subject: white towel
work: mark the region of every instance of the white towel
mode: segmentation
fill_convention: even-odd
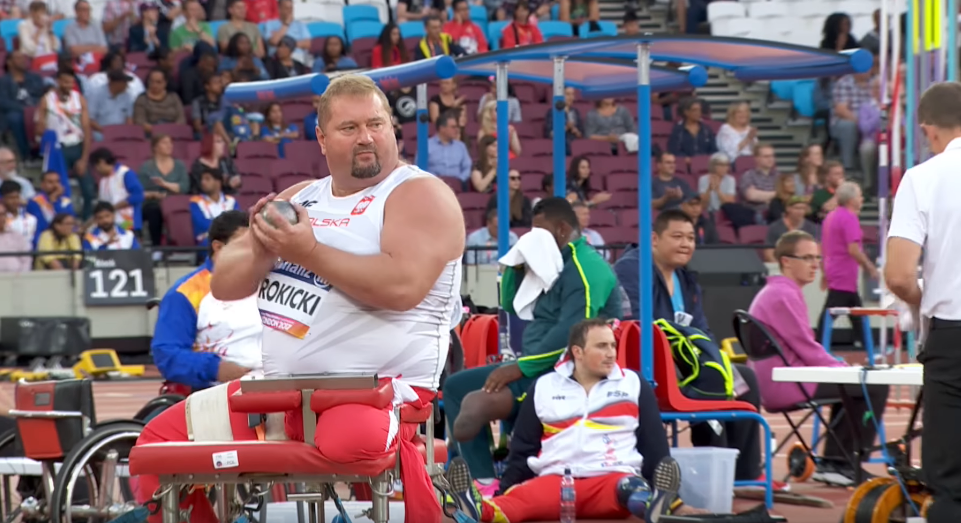
[[[526,272],[524,278],[514,297],[513,303],[514,309],[519,318],[526,320],[533,320],[533,308],[540,295],[547,292],[558,278],[563,268],[563,260],[559,249],[554,238],[547,230],[534,227],[531,231],[522,236],[510,250],[498,262],[503,265],[508,266],[526,265]]]

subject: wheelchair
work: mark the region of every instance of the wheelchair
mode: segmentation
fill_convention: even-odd
[[[149,401],[129,420],[114,420],[98,423],[96,419],[91,379],[33,382],[21,381],[16,385],[14,407],[9,414],[17,426],[0,433],[0,468],[3,474],[3,494],[2,521],[87,521],[108,521],[133,504],[126,463],[127,457],[147,421],[162,411],[184,399],[184,395],[171,392],[169,383],[163,385],[159,396]],[[11,504],[11,478],[18,475],[16,491],[22,501],[16,507]],[[148,310],[156,307],[160,300],[152,299],[147,304]]]

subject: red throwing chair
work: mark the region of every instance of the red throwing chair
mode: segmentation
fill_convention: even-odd
[[[310,492],[287,495],[288,500],[306,502],[324,522],[324,499],[336,498],[333,482],[370,483],[374,502],[367,516],[377,523],[387,523],[389,490],[394,478],[399,477],[399,452],[380,458],[346,464],[331,462],[312,444],[319,414],[337,405],[358,404],[385,407],[393,402],[394,390],[390,380],[378,380],[376,376],[303,376],[242,381],[240,392],[228,398],[231,411],[252,414],[302,412],[304,441],[195,441],[158,443],[135,446],[130,452],[129,467],[131,475],[155,475],[160,477],[161,488],[157,495],[164,512],[164,523],[181,522],[179,506],[181,491],[197,484],[230,485],[257,483],[308,483]],[[433,437],[433,404],[420,408],[406,404],[394,409],[401,424],[426,425],[426,436],[416,435],[412,440],[423,459],[432,478],[441,475],[447,454],[445,441]],[[236,514],[229,513],[230,504],[217,502],[219,521],[233,521]]]

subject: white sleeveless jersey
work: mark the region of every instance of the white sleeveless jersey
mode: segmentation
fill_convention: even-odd
[[[424,300],[413,309],[401,312],[378,309],[357,302],[301,266],[280,260],[259,288],[258,301],[264,326],[263,345],[264,369],[266,375],[329,373],[375,373],[382,377],[391,377],[411,386],[436,389],[447,358],[451,328],[460,318],[461,258],[448,263]],[[377,185],[347,197],[332,196],[330,177],[316,181],[296,194],[290,201],[305,206],[313,224],[315,236],[320,243],[357,255],[373,255],[381,252],[380,237],[383,227],[385,203],[393,190],[408,179],[432,175],[412,166],[401,165]]]

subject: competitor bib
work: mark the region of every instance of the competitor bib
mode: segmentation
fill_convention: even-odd
[[[328,283],[311,272],[298,265],[287,262],[280,262],[262,283],[258,295],[258,303],[262,322],[265,327],[283,332],[303,340],[307,335],[319,310],[321,302],[331,287]]]

